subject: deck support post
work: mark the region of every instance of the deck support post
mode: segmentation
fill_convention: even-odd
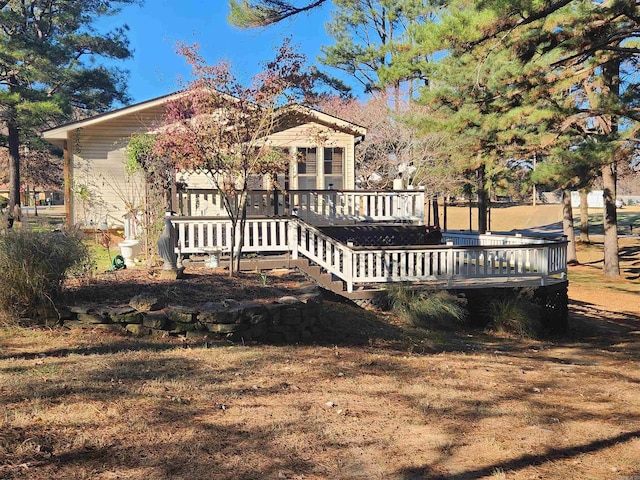
[[[451,247],[447,249],[447,271],[448,283],[451,284],[454,278],[454,241],[446,241],[446,245]]]
[[[344,273],[346,280],[347,292],[353,292],[353,272],[354,254],[350,247],[344,250]]]
[[[298,235],[298,227],[297,220],[292,218],[288,223],[288,244],[292,260],[298,259],[298,246],[299,242]]]

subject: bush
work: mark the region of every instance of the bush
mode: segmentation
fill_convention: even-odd
[[[3,294],[0,298],[0,310],[7,319],[14,320],[23,317],[37,318],[43,316],[53,309],[61,293],[64,280],[71,274],[84,275],[91,271],[93,266],[91,257],[79,234],[74,232],[58,231],[50,232],[15,229],[0,237],[0,284],[3,288]]]
[[[465,324],[468,317],[468,313],[465,307],[466,301],[443,290],[438,291],[428,290],[421,291],[406,285],[390,288],[389,294],[392,310],[398,314],[402,319],[414,326],[422,328],[435,329],[449,328]]]
[[[520,337],[527,338],[537,338],[541,332],[541,306],[532,300],[533,293],[527,289],[521,292],[507,297],[493,299],[488,306],[488,314],[491,328],[499,332],[514,334]]]

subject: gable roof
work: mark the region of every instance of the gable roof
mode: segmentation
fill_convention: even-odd
[[[142,102],[100,114],[81,120],[67,123],[60,126],[45,130],[42,133],[43,138],[49,141],[63,140],[67,140],[67,133],[74,130],[91,126],[104,122],[126,116],[135,114],[144,110],[162,105],[172,100],[180,97],[186,94],[186,91],[179,91]],[[286,115],[291,112],[335,129],[349,133],[355,136],[364,136],[366,133],[366,128],[348,121],[339,118],[309,107],[298,104],[291,104],[279,109],[280,115]]]

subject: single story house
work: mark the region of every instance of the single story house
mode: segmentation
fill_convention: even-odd
[[[68,222],[74,224],[81,223],[92,225],[106,223],[110,226],[122,224],[127,211],[125,204],[140,196],[139,186],[129,181],[125,172],[126,147],[133,134],[152,134],[162,124],[166,104],[183,93],[177,92],[43,131],[43,138],[64,150],[64,197]],[[310,108],[296,105],[288,108],[292,114],[282,113],[276,131],[267,138],[271,143],[287,150],[291,158],[286,181],[290,190],[350,190],[355,188],[355,147],[365,136],[366,128]],[[203,175],[185,175],[186,188],[197,189],[211,189],[213,184]]]

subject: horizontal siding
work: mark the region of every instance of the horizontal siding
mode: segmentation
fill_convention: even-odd
[[[320,137],[324,139],[323,145],[328,147],[339,146],[343,147],[352,142],[353,137],[349,134],[336,131],[317,123],[308,123],[295,127],[270,135],[269,137],[275,145],[285,147],[309,147],[318,146]]]
[[[126,115],[101,122],[97,124],[86,127],[82,129],[82,134],[89,137],[100,136],[106,136],[110,137],[117,136],[129,136],[134,133],[145,133],[154,131],[162,124],[165,109],[164,106],[155,106],[135,113],[130,115]]]
[[[123,217],[126,213],[125,202],[131,202],[137,205],[142,205],[143,195],[143,187],[142,182],[129,180],[125,172],[125,150],[126,142],[117,137],[100,137],[86,138],[82,137],[80,142],[76,142],[73,163],[74,192],[77,192],[81,185],[86,185],[93,198],[88,204],[83,205],[82,199],[76,194],[75,199],[74,218],[77,223],[98,224],[106,220],[110,226],[121,226],[125,223]]]

